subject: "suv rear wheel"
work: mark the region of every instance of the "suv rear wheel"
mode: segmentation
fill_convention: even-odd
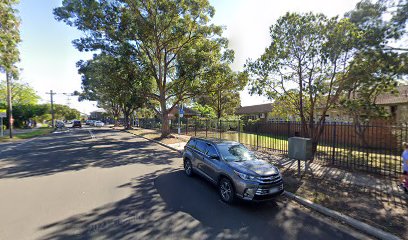
[[[235,193],[233,186],[230,180],[226,178],[222,178],[219,183],[219,192],[222,200],[227,203],[231,203],[234,201]]]
[[[187,176],[191,177],[193,175],[193,171],[192,164],[190,160],[186,158],[185,160],[184,158],[184,169]]]

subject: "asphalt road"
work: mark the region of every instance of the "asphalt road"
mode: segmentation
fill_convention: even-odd
[[[189,178],[182,172],[182,161],[176,153],[158,145],[123,132],[106,129],[84,129],[58,132],[23,143],[0,145],[0,239],[86,239],[90,238],[107,239],[360,239],[366,236],[312,212],[285,198],[281,198],[275,202],[254,204],[240,202],[230,206],[220,201],[215,188],[199,177]]]

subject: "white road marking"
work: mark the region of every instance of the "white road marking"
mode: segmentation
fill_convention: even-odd
[[[94,134],[93,134],[91,130],[88,130],[90,135],[92,139],[95,139],[96,138]]]

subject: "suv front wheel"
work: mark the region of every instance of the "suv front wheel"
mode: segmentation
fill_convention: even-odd
[[[193,175],[193,171],[192,164],[190,160],[186,158],[185,160],[184,158],[184,169],[187,176],[191,177]]]
[[[234,200],[235,192],[232,184],[230,180],[226,178],[222,178],[219,183],[219,192],[222,200],[227,203],[232,203]]]

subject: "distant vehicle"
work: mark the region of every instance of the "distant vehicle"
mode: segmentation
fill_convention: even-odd
[[[205,139],[192,137],[187,144],[183,154],[184,168],[186,175],[191,176],[196,173],[202,176],[218,186],[218,190],[221,198],[224,202],[231,203],[237,197],[244,200],[255,201],[267,201],[279,196],[284,192],[283,181],[279,170],[271,164],[265,161],[257,159],[257,157],[243,145],[237,142],[215,139]]]
[[[95,121],[94,124],[94,126],[99,127],[103,127],[104,125],[104,123],[100,121]]]
[[[77,120],[74,120],[73,123],[72,127],[74,128],[77,127],[81,128],[82,126],[82,125],[81,121]]]
[[[61,128],[65,127],[65,126],[64,122],[60,121],[57,121],[56,126],[57,128]]]
[[[86,120],[85,123],[87,125],[92,125],[90,124],[94,121],[92,120]]]

